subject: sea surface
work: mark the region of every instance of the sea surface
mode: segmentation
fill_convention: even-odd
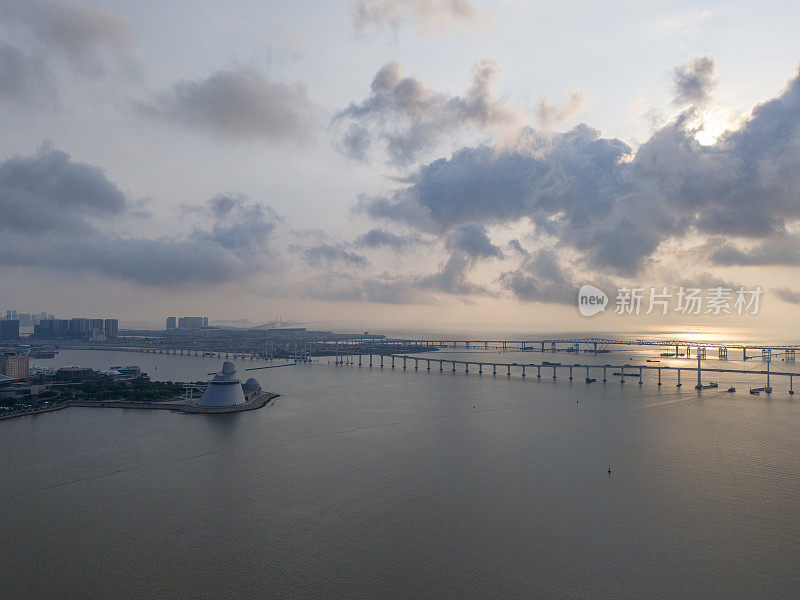
[[[0,598],[797,598],[800,594],[800,401],[789,395],[787,378],[774,379],[772,396],[747,394],[747,385],[763,385],[762,376],[716,376],[720,389],[694,391],[696,373],[686,371],[684,388],[675,388],[675,373],[664,374],[660,389],[651,371],[620,384],[617,376],[587,386],[577,369],[574,382],[545,370],[542,377],[499,374],[438,370],[438,364],[389,368],[331,364],[324,358],[310,364],[245,372],[260,362],[235,361],[242,377],[256,376],[264,388],[282,395],[262,410],[229,415],[189,415],[160,411],[75,408],[0,422]],[[198,380],[221,368],[222,359],[110,352],[64,350],[51,360],[33,361],[44,366],[80,365],[97,368],[137,364],[157,380]],[[478,352],[431,352],[432,357],[523,363],[542,361],[692,365],[692,360],[660,359],[655,350],[596,355]],[[726,366],[759,370],[764,363],[732,358]],[[796,369],[776,356],[774,370]]]

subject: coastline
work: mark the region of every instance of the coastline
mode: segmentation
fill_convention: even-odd
[[[0,415],[0,421],[26,416],[58,411],[71,407],[88,408],[148,409],[153,410],[168,410],[188,414],[223,414],[243,412],[262,408],[274,399],[280,396],[280,394],[266,392],[255,396],[243,404],[233,406],[213,407],[204,407],[183,403],[155,402],[107,401],[97,401],[75,400],[56,405],[8,415]]]

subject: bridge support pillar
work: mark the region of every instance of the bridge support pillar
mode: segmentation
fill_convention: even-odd
[[[727,349],[728,348],[720,346],[718,350],[718,358],[721,359],[727,359]]]
[[[384,355],[380,355],[380,368],[384,368]]]
[[[395,367],[395,358],[396,357],[392,356],[391,368],[394,369]]]
[[[607,367],[605,366],[603,366],[603,380],[602,380],[604,383],[607,382]]]
[[[795,349],[787,349],[785,355],[785,359],[787,362],[791,361],[795,361],[796,351]]]
[[[571,365],[569,368],[569,380],[572,381],[573,379],[573,368]]]
[[[657,385],[660,386],[662,385],[661,376],[661,368],[660,368],[656,371],[658,371],[658,381]]]
[[[511,370],[510,366],[511,365],[507,366],[507,377],[510,377],[511,375]]]
[[[479,375],[482,375],[483,371],[483,363],[479,363]]]
[[[638,380],[639,385],[641,385],[643,384],[643,380],[642,375],[643,375],[643,371],[642,367],[639,367],[639,382]]]
[[[681,378],[681,369],[677,369],[677,382],[676,387],[682,387]]]
[[[522,369],[522,378],[525,378],[526,376],[526,368],[523,364]]]
[[[465,373],[469,374],[469,363],[465,363]]]
[[[443,370],[443,361],[439,361],[440,366],[439,367],[439,371],[442,372]]]
[[[454,362],[452,362],[452,372],[455,373],[456,371],[456,363]]]
[[[537,379],[541,379],[541,366],[537,366]]]
[[[557,372],[557,367],[554,366],[553,369],[553,377],[552,375],[553,380],[555,380],[557,379],[557,375],[556,370]]]
[[[430,363],[431,362],[428,358],[427,361],[427,371],[430,371],[431,370]]]
[[[495,364],[493,364],[493,376],[496,376],[497,372],[497,365]]]
[[[762,360],[767,361],[771,360],[771,350],[769,349],[762,349]]]
[[[418,359],[415,358],[415,370],[418,370]]]

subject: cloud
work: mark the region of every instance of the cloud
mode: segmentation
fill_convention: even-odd
[[[422,32],[426,33],[434,29],[441,29],[451,24],[472,25],[480,15],[469,0],[358,0],[351,5],[351,20],[355,31],[360,34],[372,29],[387,27],[397,30],[402,23],[411,22]]]
[[[395,250],[399,250],[410,246],[417,245],[421,243],[420,237],[416,235],[408,236],[400,236],[391,232],[376,228],[374,228],[358,237],[354,242],[356,246],[370,248],[388,247]]]
[[[711,255],[711,260],[714,264],[722,266],[760,266],[781,265],[796,266],[800,265],[800,236],[788,235],[771,236],[748,249],[744,250],[728,242],[722,243]],[[708,246],[714,246],[712,241]]]
[[[302,141],[309,137],[315,120],[314,109],[303,84],[275,82],[252,70],[243,68],[232,70],[221,70],[202,80],[196,81],[183,80],[174,84],[171,89],[148,102],[136,105],[139,111],[148,116],[176,123],[192,130],[205,130],[224,140],[235,141],[247,140]]]
[[[788,288],[776,288],[771,291],[776,294],[779,298],[785,302],[793,304],[800,304],[800,291],[793,290]]]
[[[636,274],[657,259],[659,246],[667,240],[679,240],[689,234],[765,241],[762,250],[777,254],[768,238],[785,239],[787,229],[800,220],[800,100],[800,77],[794,77],[779,97],[755,107],[749,120],[744,121],[738,130],[726,132],[712,145],[699,144],[684,114],[657,131],[635,151],[619,140],[603,138],[598,130],[582,124],[564,133],[544,134],[526,128],[514,145],[467,147],[419,168],[406,185],[386,194],[361,198],[357,208],[371,218],[388,223],[396,223],[446,239],[456,228],[472,222],[486,226],[528,223],[557,246],[576,251],[582,266],[628,276]],[[741,260],[721,252],[715,260]],[[784,265],[794,260],[794,254],[783,255]]]
[[[69,1],[43,0],[26,0],[22,2],[14,0],[0,0],[0,15],[3,21],[22,26],[32,33],[46,50],[63,56],[79,71],[92,76],[104,75],[106,58],[111,57],[127,68],[131,66],[130,50],[135,36],[134,30],[128,22],[110,12],[98,7]]]
[[[0,98],[4,98],[19,106],[37,105],[41,107],[52,107],[57,104],[57,95],[52,83],[50,74],[42,58],[25,54],[15,46],[0,42]]]
[[[193,228],[187,235],[154,239],[116,234],[120,219],[141,213],[141,202],[129,202],[118,188],[98,167],[75,161],[66,153],[44,143],[33,156],[8,158],[0,166],[0,265],[47,268],[61,271],[94,273],[110,278],[161,287],[214,284],[245,280],[256,273],[274,270],[280,265],[280,257],[270,246],[279,219],[270,208],[259,203],[248,202],[244,196],[235,196],[235,203],[220,212],[220,196],[215,197],[203,209],[220,217],[208,226]]]
[[[541,99],[539,105],[536,110],[536,114],[539,125],[546,130],[567,120],[582,107],[584,101],[583,92],[577,91],[571,93],[565,102],[558,104],[545,97]]]
[[[411,164],[422,153],[434,149],[439,142],[463,128],[496,134],[517,129],[525,119],[521,110],[504,103],[494,95],[494,87],[500,71],[496,61],[476,61],[472,68],[470,87],[463,96],[452,96],[440,93],[431,88],[414,75],[404,76],[402,64],[394,62],[388,63],[379,70],[372,82],[370,95],[360,103],[354,103],[335,114],[331,124],[339,140],[339,149],[352,159],[365,160],[375,143],[380,143],[388,158],[389,163],[401,166]]]
[[[341,243],[326,243],[313,246],[302,246],[294,245],[290,246],[290,250],[297,253],[312,267],[317,268],[321,268],[329,266],[335,263],[342,263],[350,266],[361,267],[368,266],[369,262],[365,257],[347,249],[345,245]]]
[[[576,304],[578,287],[564,269],[560,266],[556,255],[552,250],[540,249],[534,253],[526,256],[519,268],[501,273],[499,280],[501,285],[512,292],[515,297],[523,301],[567,304]]]
[[[15,156],[0,163],[0,212],[4,216],[0,221],[0,231],[11,230],[30,233],[45,232],[84,234],[94,230],[92,219],[120,215],[128,209],[128,201],[116,185],[108,180],[102,170],[97,167],[72,160],[68,153],[55,149],[50,143],[44,143],[32,157]]]
[[[485,228],[478,224],[472,223],[460,227],[447,238],[447,248],[452,251],[462,253],[468,257],[481,259],[492,258],[503,258],[503,254],[499,247],[493,244],[489,238]]]
[[[699,55],[676,67],[673,73],[674,83],[674,90],[673,105],[690,105],[703,106],[711,100],[716,81],[716,64],[713,57],[705,55]]]

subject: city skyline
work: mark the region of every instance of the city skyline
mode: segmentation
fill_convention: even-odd
[[[800,46],[790,26],[800,10],[792,3],[673,3],[663,6],[626,2],[353,1],[323,6],[274,2],[224,13],[207,3],[128,6],[113,2],[0,2],[2,58],[0,175],[2,299],[5,306],[48,306],[55,314],[119,314],[120,320],[160,328],[169,314],[209,314],[215,320],[263,322],[276,313],[326,328],[513,331],[637,330],[662,327],[741,330],[773,337],[800,306],[800,286],[795,283],[800,256],[800,155]],[[619,288],[763,290],[758,315],[686,313],[579,316],[577,289],[595,284],[613,299]]]

